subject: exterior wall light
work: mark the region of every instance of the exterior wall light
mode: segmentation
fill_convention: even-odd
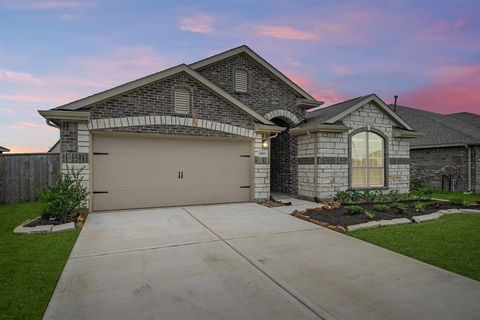
[[[269,145],[268,139],[268,135],[264,134],[262,136],[262,148],[264,149],[268,149]]]

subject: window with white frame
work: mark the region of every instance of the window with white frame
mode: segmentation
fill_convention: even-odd
[[[236,69],[235,72],[235,91],[238,92],[244,93],[248,92],[249,81],[248,77],[248,73],[246,70],[240,69]]]
[[[373,132],[361,132],[351,136],[351,154],[352,158],[351,175],[351,186],[354,188],[359,188],[382,187],[385,185],[385,165],[384,161],[385,153],[384,139],[379,135]]]
[[[190,91],[184,88],[176,88],[175,91],[174,103],[175,113],[186,114],[190,113]]]

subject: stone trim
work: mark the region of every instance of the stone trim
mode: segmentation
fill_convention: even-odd
[[[298,158],[298,165],[313,165],[315,161],[315,158],[313,157],[301,157],[303,158]]]
[[[264,115],[264,117],[268,120],[270,120],[277,117],[280,117],[288,119],[292,124],[298,124],[300,121],[297,116],[289,111],[281,109],[276,109],[278,110],[274,110]]]
[[[88,164],[89,160],[89,153],[66,152],[65,152],[61,154],[61,162],[64,163],[79,163]]]
[[[353,190],[378,190],[385,189],[389,188],[389,140],[387,136],[382,131],[375,128],[369,126],[356,129],[349,133],[348,138],[348,189]],[[372,132],[377,134],[384,139],[384,185],[379,187],[361,187],[357,188],[352,187],[352,136],[361,132]]]
[[[348,164],[349,162],[349,158],[347,157],[317,157],[317,163],[320,164]]]
[[[207,120],[189,117],[163,116],[138,116],[136,117],[108,118],[91,120],[87,125],[89,130],[96,130],[126,127],[152,125],[172,125],[194,127],[209,129],[251,138],[255,138],[255,132],[254,130],[228,124]]]
[[[409,165],[410,163],[410,158],[389,158],[389,164],[392,165]]]
[[[269,158],[267,157],[255,157],[255,164],[269,164]]]

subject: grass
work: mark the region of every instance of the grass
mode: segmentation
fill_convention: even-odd
[[[75,231],[60,234],[38,235],[18,235],[13,233],[13,229],[25,220],[41,215],[42,207],[40,203],[24,203],[26,204],[0,205],[0,319],[41,319],[45,311],[56,284],[79,232]]]
[[[419,224],[404,225],[350,232],[349,235],[354,237],[402,254],[445,269],[480,281],[480,215],[474,214],[447,215],[438,220]]]
[[[472,204],[478,201],[480,201],[480,195],[479,193],[475,193],[465,194],[461,192],[453,192],[437,190],[428,190],[428,194],[427,195],[432,198],[440,199],[449,200],[452,198],[459,198],[463,199],[464,202],[468,203],[472,203]],[[425,191],[419,190],[412,190],[409,195],[418,196],[423,196],[425,195]]]

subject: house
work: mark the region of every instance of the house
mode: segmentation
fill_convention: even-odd
[[[10,149],[0,146],[0,154],[7,152],[11,151],[10,150]]]
[[[247,201],[261,201],[269,198],[271,192],[281,192],[304,197],[330,197],[338,190],[352,188],[408,191],[409,153],[409,139],[417,133],[374,94],[308,114],[305,110],[323,105],[248,47],[241,46],[188,65],[183,64],[52,109],[39,111],[49,124],[60,128],[60,153],[62,170],[82,170],[82,177],[91,192],[90,209],[95,211],[132,208]],[[369,149],[372,155],[366,157]]]
[[[51,153],[60,153],[60,140],[59,140],[46,152]]]
[[[411,178],[418,179],[425,187],[453,191],[467,191],[480,192],[480,115],[478,114],[464,112],[445,115],[416,109],[404,106],[397,106],[397,114],[407,121],[411,126],[417,130],[425,132],[425,136],[411,142]]]

